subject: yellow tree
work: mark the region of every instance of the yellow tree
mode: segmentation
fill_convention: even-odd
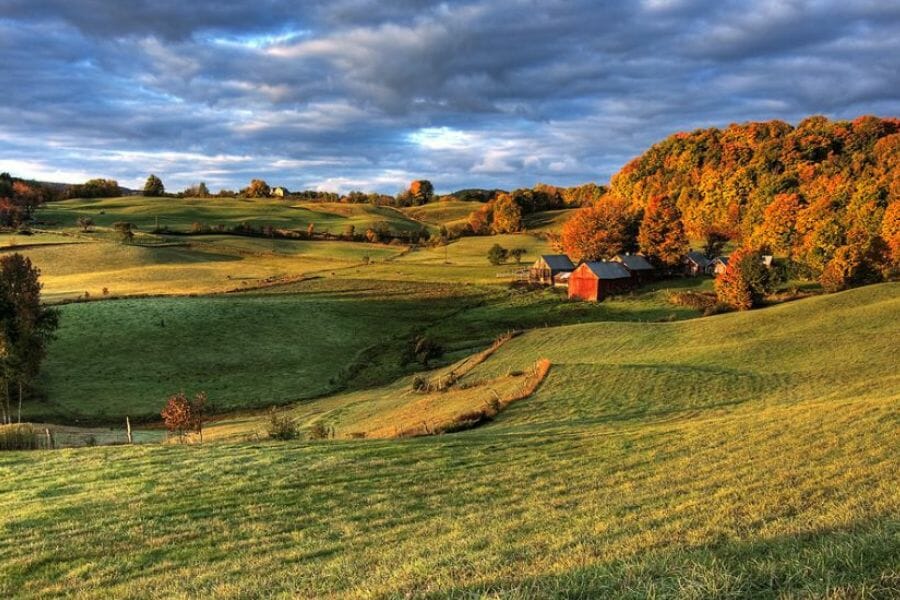
[[[561,244],[564,251],[573,259],[591,261],[607,259],[633,245],[633,234],[630,234],[630,225],[633,220],[633,215],[626,202],[607,197],[595,205],[579,209],[565,224],[562,231]]]
[[[491,231],[495,234],[511,233],[521,231],[523,227],[522,214],[522,209],[512,196],[504,193],[499,195],[493,203],[493,218],[491,224]]]

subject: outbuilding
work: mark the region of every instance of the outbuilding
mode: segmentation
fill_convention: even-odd
[[[632,280],[630,274],[621,263],[609,261],[584,262],[574,270],[569,278],[568,297],[592,301],[600,301],[609,295],[626,291],[632,287]]]
[[[565,273],[569,273],[575,270],[575,266],[568,256],[564,255],[541,255],[532,266],[530,272],[530,281],[540,283],[546,285],[554,285],[554,279],[558,274]]]
[[[644,256],[639,254],[620,254],[611,259],[623,265],[636,285],[651,280],[655,272],[654,268]]]
[[[683,260],[686,275],[697,276],[706,273],[711,261],[701,252],[692,251],[687,253],[687,254]]]
[[[707,268],[707,272],[713,275],[718,276],[722,274],[726,271],[728,264],[728,256],[719,256],[712,260]]]

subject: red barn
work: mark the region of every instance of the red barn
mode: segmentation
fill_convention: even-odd
[[[586,262],[577,267],[569,278],[568,297],[592,301],[600,301],[612,294],[624,292],[631,288],[632,279],[630,273],[618,262]]]

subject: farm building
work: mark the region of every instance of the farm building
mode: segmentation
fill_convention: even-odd
[[[723,274],[727,268],[728,262],[728,256],[719,256],[712,260],[709,264],[707,268],[707,273],[713,275],[717,276]]]
[[[701,252],[692,251],[687,253],[687,254],[683,260],[683,264],[685,269],[685,274],[692,276],[697,276],[706,273],[711,261]]]
[[[655,271],[654,267],[650,264],[644,256],[637,254],[620,254],[611,259],[623,265],[630,274],[633,281],[637,284],[647,281],[653,278]]]
[[[272,188],[271,195],[277,197],[283,197],[289,194],[288,190],[281,186]]]
[[[573,271],[569,278],[568,297],[592,301],[600,301],[609,295],[626,291],[632,287],[632,281],[630,273],[619,262],[604,261],[600,262],[589,262],[583,263]]]
[[[572,272],[562,272],[554,276],[553,281],[554,287],[568,287],[570,279]]]
[[[540,283],[546,285],[554,285],[554,277],[561,273],[571,272],[575,270],[575,266],[567,255],[541,255],[532,266],[530,272],[530,281]]]

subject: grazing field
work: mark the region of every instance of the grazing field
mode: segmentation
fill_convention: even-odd
[[[123,417],[148,418],[157,416],[166,397],[180,390],[206,390],[215,411],[278,405],[335,391],[346,385],[356,388],[386,383],[422,366],[400,364],[413,334],[427,334],[445,347],[445,361],[453,361],[490,344],[494,337],[509,330],[593,320],[638,320],[696,317],[696,311],[668,306],[658,291],[598,304],[562,301],[554,291],[523,292],[495,287],[420,284],[326,277],[244,293],[202,297],[140,298],[70,304],[60,307],[62,315],[58,339],[51,344],[40,384],[48,400],[31,404],[27,411],[29,419],[119,423]]]
[[[528,234],[507,234],[493,236],[463,237],[444,245],[416,248],[395,260],[380,264],[363,266],[343,271],[341,277],[377,277],[389,280],[432,282],[452,282],[466,284],[488,284],[507,283],[515,278],[517,271],[528,267],[541,255],[552,251],[548,241]],[[496,243],[509,250],[516,248],[525,250],[520,263],[510,260],[500,265],[492,265],[487,259],[487,252]]]
[[[115,198],[66,200],[49,203],[38,211],[37,218],[47,227],[78,230],[78,217],[90,217],[98,227],[108,228],[118,221],[133,222],[140,230],[149,231],[157,227],[183,232],[189,231],[193,223],[231,227],[243,223],[259,226],[270,225],[274,227],[307,231],[308,224],[313,223],[316,231],[340,234],[351,224],[360,232],[382,222],[395,231],[421,230],[422,224],[407,218],[400,212],[393,209],[362,204],[304,202],[296,203],[289,200],[242,198],[160,198],[132,196]]]
[[[41,271],[45,298],[52,301],[82,296],[87,292],[92,297],[102,297],[104,287],[110,295],[171,294],[197,294],[228,291],[261,284],[267,280],[299,277],[327,273],[369,260],[383,260],[400,255],[406,247],[336,241],[314,242],[230,236],[199,236],[186,239],[176,238],[174,243],[151,245],[129,245],[107,242],[93,242],[77,244],[52,244],[10,248],[29,257]]]
[[[15,544],[0,545],[0,595],[177,596],[412,597],[735,597],[892,597],[898,588],[900,491],[894,479],[900,453],[894,441],[900,424],[900,382],[896,367],[900,297],[897,284],[885,284],[750,312],[675,323],[597,323],[529,332],[509,342],[466,377],[485,377],[545,353],[555,362],[547,380],[531,398],[511,405],[494,424],[460,434],[412,439],[101,448],[0,454],[0,532]]]
[[[402,209],[403,213],[413,219],[427,223],[436,227],[444,226],[448,227],[465,224],[470,213],[481,207],[482,203],[474,201],[450,200],[441,200],[441,201],[429,203],[421,206],[409,207]]]

